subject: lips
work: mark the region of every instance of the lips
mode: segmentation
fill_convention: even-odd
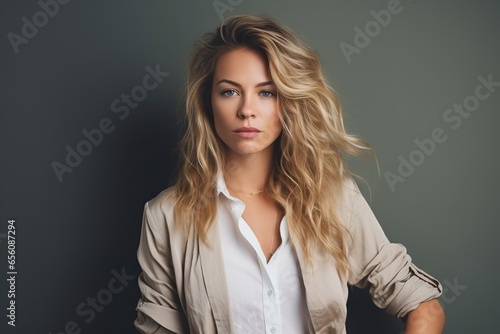
[[[257,132],[257,133],[261,132],[260,130],[252,127],[242,127],[237,129],[233,132],[239,133],[246,132]]]
[[[235,130],[234,131],[237,135],[243,138],[253,138],[259,135],[262,131],[256,128],[250,127],[242,127]]]

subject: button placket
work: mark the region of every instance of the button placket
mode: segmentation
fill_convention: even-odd
[[[280,314],[280,306],[277,299],[277,292],[275,284],[277,284],[278,269],[277,267],[278,263],[271,264],[264,264],[260,267],[263,272],[263,279],[264,310],[264,314],[267,331],[267,333],[275,334],[279,332],[281,319]]]

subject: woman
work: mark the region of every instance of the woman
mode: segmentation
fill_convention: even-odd
[[[349,285],[368,287],[376,305],[407,321],[407,333],[441,333],[445,315],[436,299],[443,289],[438,281],[415,266],[403,246],[389,242],[345,166],[344,155],[371,152],[367,143],[345,132],[339,98],[324,80],[317,55],[282,26],[267,18],[251,16],[235,16],[225,20],[215,34],[207,34],[198,45],[189,63],[186,105],[186,132],[181,144],[182,161],[177,183],[146,204],[138,258],[143,271],[138,279],[141,292],[135,324],[141,333],[345,333],[346,307]]]

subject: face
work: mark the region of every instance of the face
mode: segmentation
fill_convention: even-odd
[[[280,134],[282,129],[279,117],[279,109],[276,89],[271,80],[267,63],[264,57],[255,51],[243,48],[230,51],[220,56],[217,61],[212,86],[211,100],[216,132],[227,147],[228,154],[244,155],[272,153],[273,144]]]

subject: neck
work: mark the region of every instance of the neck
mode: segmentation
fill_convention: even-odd
[[[242,155],[232,152],[226,152],[226,163],[224,173],[225,182],[228,187],[236,191],[251,193],[261,191],[267,187],[272,165],[272,150],[267,150],[256,154]]]

